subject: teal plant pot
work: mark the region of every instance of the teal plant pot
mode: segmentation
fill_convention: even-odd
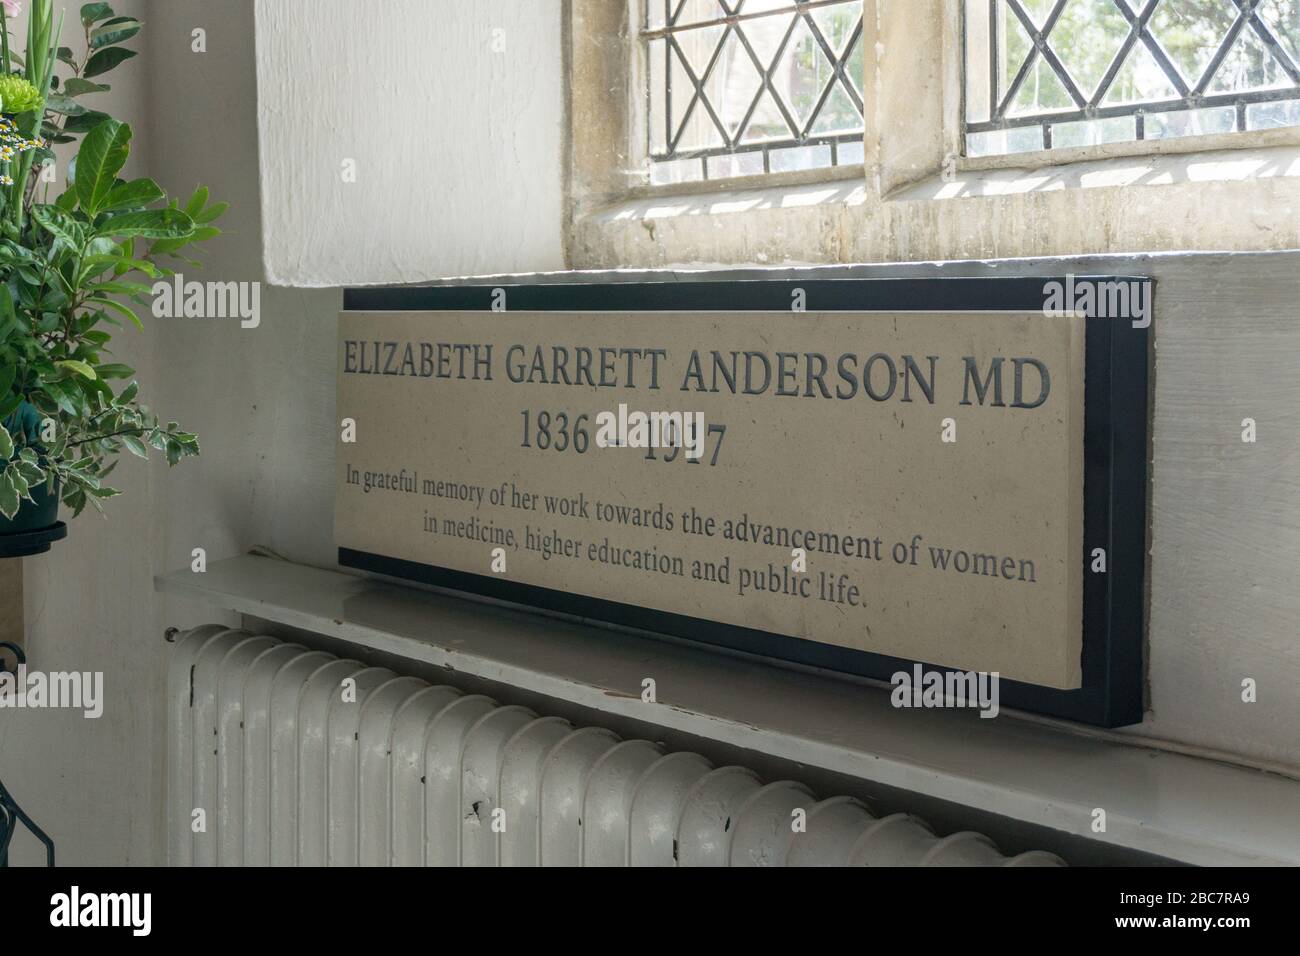
[[[67,536],[67,526],[57,518],[59,499],[57,486],[47,493],[44,483],[30,490],[32,501],[23,500],[13,519],[6,519],[0,514],[0,558],[24,557],[48,552],[52,543]]]
[[[49,490],[43,482],[30,489],[31,500],[22,499],[18,511],[12,519],[0,515],[0,557],[19,557],[42,553],[49,550],[51,543],[66,536],[66,525],[58,521],[59,489],[57,482]],[[25,401],[4,424],[12,435],[21,429],[30,439],[35,437],[41,415]]]
[[[0,536],[39,531],[52,527],[58,523],[59,491],[57,485],[49,492],[44,482],[30,489],[31,501],[23,500],[14,518],[8,519],[0,514]]]

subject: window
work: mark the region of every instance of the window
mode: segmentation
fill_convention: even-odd
[[[860,164],[863,158],[863,81],[862,0],[645,0],[641,37],[645,55],[647,139],[651,184],[658,185]]]
[[[1258,130],[1300,124],[1300,0],[964,0],[964,148],[973,157],[1049,149]]]

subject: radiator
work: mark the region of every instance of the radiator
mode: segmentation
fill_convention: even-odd
[[[857,799],[842,796],[818,800],[803,783],[765,782],[745,767],[715,767],[706,757],[620,736],[599,727],[573,727],[568,721],[283,641],[216,626],[204,626],[178,636],[168,669],[168,857],[171,865],[392,866],[769,866],[900,865],[1061,866],[1060,858],[1039,850],[1008,858],[983,834],[962,832],[940,837],[914,815],[899,813],[878,818]]]

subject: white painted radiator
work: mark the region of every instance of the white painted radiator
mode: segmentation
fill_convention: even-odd
[[[718,767],[694,752],[667,753],[658,745],[537,713],[290,643],[207,625],[179,636],[171,659],[168,684],[168,858],[173,865],[759,866],[920,865],[1057,866],[1060,858],[1038,850],[1007,859],[987,837],[969,831],[938,838],[924,822],[906,813],[878,818],[853,797],[818,798],[798,782],[763,783],[750,769]]]

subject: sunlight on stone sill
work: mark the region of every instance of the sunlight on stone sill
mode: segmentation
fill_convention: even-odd
[[[1287,146],[1246,150],[1226,150],[1207,153],[1175,154],[1101,159],[1034,168],[988,169],[958,171],[954,177],[935,176],[900,190],[888,197],[888,201],[914,201],[990,197],[1073,189],[1190,183],[1247,182],[1252,180],[1300,176],[1300,147]]]
[[[767,210],[840,205],[847,206],[862,205],[866,199],[866,185],[856,180],[742,190],[719,191],[712,193],[633,199],[595,213],[592,219],[622,222],[696,216],[725,215]]]

